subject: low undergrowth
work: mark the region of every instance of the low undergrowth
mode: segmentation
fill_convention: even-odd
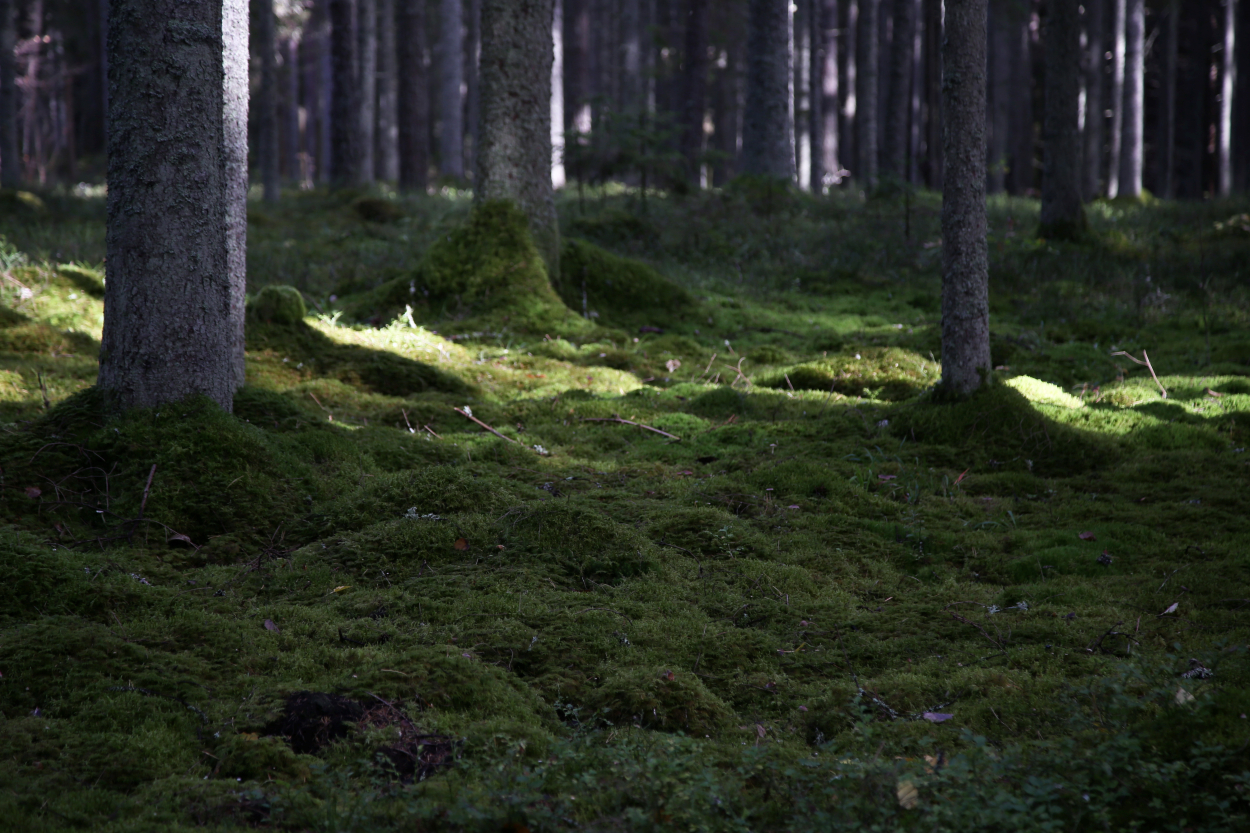
[[[1031,238],[1037,206],[1018,200],[991,204],[995,383],[968,401],[938,404],[936,197],[898,203],[769,193],[762,203],[742,188],[682,199],[609,193],[565,210],[564,286],[552,287],[506,206],[473,213],[458,199],[305,193],[253,212],[247,382],[229,416],[200,400],[115,416],[92,388],[102,309],[98,205],[54,195],[7,215],[0,292],[0,451],[0,814],[14,829],[545,830],[1242,830],[1250,820],[1250,663],[1246,424],[1250,401],[1245,239],[1238,204],[1092,206],[1090,236],[1078,245]],[[297,286],[311,314],[300,321],[292,290],[258,292],[269,283]]]

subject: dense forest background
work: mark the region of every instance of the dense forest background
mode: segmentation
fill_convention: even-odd
[[[277,0],[252,3],[251,155],[255,181],[297,183],[306,189],[333,180],[400,183],[409,188],[470,183],[479,131],[480,0]],[[722,185],[742,170],[743,135],[753,117],[747,105],[751,61],[746,0],[559,0],[553,30],[556,57],[551,96],[555,185],[624,180],[685,189]],[[1250,62],[1250,15],[1237,0],[1089,0],[1080,6],[1080,127],[1083,197],[1133,195],[1143,188],[1157,196],[1194,199],[1250,189],[1250,93],[1242,79]],[[813,191],[874,185],[879,179],[940,189],[942,183],[940,103],[942,0],[799,0],[790,4],[788,109],[796,184]],[[100,181],[104,174],[107,0],[6,0],[0,43],[6,44],[0,70],[0,144],[19,164],[4,163],[6,181],[45,185]],[[1042,31],[1048,5],[1040,0],[991,0],[989,28],[988,191],[1030,195],[1040,189],[1046,52]]]

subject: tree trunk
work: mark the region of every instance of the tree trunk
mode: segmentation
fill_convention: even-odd
[[[638,118],[645,106],[642,52],[643,48],[642,10],[640,0],[621,0],[619,17],[620,23],[620,71],[620,87],[621,112],[633,119]],[[702,5],[704,24],[706,23],[706,0],[694,0],[695,5]],[[704,37],[706,40],[706,25],[704,25]]]
[[[278,115],[278,80],[276,60],[276,22],[272,0],[252,0],[256,16],[257,48],[260,59],[260,83],[257,91],[256,114],[256,149],[262,182],[263,200],[271,203],[279,200],[280,190]]]
[[[374,151],[377,105],[377,15],[376,0],[356,0],[357,6],[358,63],[357,76],[359,88],[357,92],[359,132],[358,136],[359,158],[356,180],[358,184],[368,184],[374,180]]]
[[[1079,0],[1049,0],[1044,39],[1045,67],[1044,159],[1041,210],[1041,235],[1047,237],[1076,237],[1084,230],[1085,220],[1081,194],[1080,140],[1079,133],[1080,101],[1080,35]]]
[[[377,95],[377,130],[375,144],[375,160],[374,175],[376,179],[393,183],[399,180],[397,113],[396,29],[395,0],[377,0],[377,48],[378,52]]]
[[[727,14],[721,24],[725,39],[725,66],[716,70],[713,91],[714,130],[711,141],[717,153],[712,164],[712,184],[717,187],[724,186],[738,170],[738,148],[741,131],[743,104],[743,72],[747,26],[745,4],[736,4],[726,10]]]
[[[481,11],[480,0],[464,0],[465,10],[466,36],[464,40],[464,120],[465,146],[463,166],[467,173],[476,169],[475,157],[479,135],[480,111],[480,80],[479,71]]]
[[[358,75],[358,38],[355,0],[330,0],[329,9],[331,23],[330,44],[332,77],[331,81],[329,122],[330,138],[329,175],[332,185],[341,187],[359,182],[362,161],[360,111],[360,89]]]
[[[1010,141],[1010,162],[1007,188],[1012,194],[1023,195],[1032,192],[1035,187],[1035,177],[1036,129],[1034,115],[1034,73],[1035,52],[1031,22],[1031,14],[1026,13],[1018,18],[1013,25],[1012,89],[1014,96],[1011,106]]]
[[[1250,4],[1243,0],[1237,0],[1237,23],[1235,31],[1236,40],[1234,54],[1237,70],[1232,74],[1236,81],[1233,100],[1233,122],[1232,127],[1234,190],[1241,193],[1250,192],[1250,85],[1241,73],[1250,71]]]
[[[879,10],[881,0],[859,0],[859,12],[856,41],[856,170],[853,175],[866,190],[871,191],[876,187],[879,173],[878,120],[879,90]]]
[[[704,146],[704,125],[708,68],[707,51],[708,39],[707,0],[688,0],[687,7],[682,86],[683,94],[681,153],[685,163],[686,181],[696,189],[700,186],[702,161]]]
[[[428,80],[426,66],[425,0],[395,0],[398,83],[397,115],[399,186],[402,191],[424,191],[427,185],[430,149]]]
[[[1237,0],[1223,0],[1222,19],[1222,49],[1220,57],[1220,91],[1217,133],[1217,193],[1224,197],[1231,196],[1233,189],[1232,139],[1233,135],[1233,106],[1235,102],[1237,73],[1236,44]]]
[[[839,10],[838,28],[843,38],[839,59],[840,87],[841,93],[839,103],[842,116],[839,143],[843,161],[854,167],[858,167],[857,126],[857,76],[856,72],[858,45],[858,0],[844,0]],[[943,0],[934,0],[940,4]]]
[[[17,94],[14,52],[16,40],[16,0],[0,0],[0,187],[14,188],[19,185],[21,178],[21,168],[17,137]]]
[[[1082,156],[1083,176],[1082,192],[1084,200],[1092,200],[1102,193],[1105,135],[1104,90],[1106,85],[1105,32],[1105,18],[1106,0],[1085,0],[1085,28],[1082,70],[1084,75],[1085,102]]]
[[[988,381],[991,368],[989,336],[987,225],[985,201],[987,0],[946,0],[943,48],[944,185],[941,217],[943,286],[942,299],[942,388],[958,397],[972,392]]]
[[[1118,196],[1120,189],[1121,163],[1123,143],[1124,99],[1126,64],[1126,42],[1127,0],[1108,0],[1112,5],[1111,37],[1112,57],[1109,109],[1111,113],[1110,133],[1108,139],[1109,151],[1107,195],[1112,198]]]
[[[893,29],[889,62],[888,104],[886,110],[885,141],[882,174],[900,180],[906,180],[910,132],[908,124],[911,101],[911,82],[916,24],[916,6],[914,0],[894,0]]]
[[[909,181],[916,184],[921,182],[921,160],[924,147],[923,127],[924,107],[924,31],[923,0],[907,0],[913,4],[913,18],[915,22],[912,44],[909,111],[910,125],[908,133],[909,156],[908,177]]]
[[[438,42],[439,65],[438,98],[438,115],[440,124],[439,143],[439,170],[442,175],[459,179],[464,178],[463,141],[463,102],[462,97],[463,67],[462,7],[461,0],[440,0],[440,36]]]
[[[790,88],[789,21],[788,0],[750,0],[747,51],[746,96],[743,130],[742,164],[744,173],[792,180],[795,174],[789,94]]]
[[[944,133],[943,129],[941,87],[942,70],[941,57],[941,45],[943,37],[943,0],[923,0],[925,12],[925,56],[926,164],[925,181],[930,188],[937,190],[943,187],[942,145]]]
[[[839,89],[838,66],[838,46],[836,29],[837,13],[837,0],[810,0],[810,36],[811,61],[809,75],[810,88],[809,99],[809,130],[811,138],[811,190],[818,195],[839,178],[838,143],[838,101]]]
[[[285,54],[287,94],[284,104],[283,139],[285,174],[289,182],[301,181],[300,153],[301,143],[300,109],[301,81],[301,57],[300,40],[293,33],[283,44]]]
[[[564,111],[566,136],[572,132],[585,133],[590,130],[589,69],[590,35],[589,0],[563,0],[563,29]]]
[[[552,283],[559,285],[559,234],[551,178],[551,113],[553,0],[482,0],[481,99],[481,140],[474,194],[477,202],[500,199],[513,200],[527,216],[538,249],[543,257]]]
[[[566,183],[566,171],[563,159],[564,143],[563,39],[563,0],[554,0],[552,28],[553,54],[552,73],[550,83],[550,142],[552,151],[551,168],[551,183],[554,188],[562,188]]]
[[[1136,198],[1141,196],[1144,158],[1145,62],[1145,0],[1128,0],[1126,11],[1125,38],[1125,67],[1121,148],[1118,195]]]
[[[151,407],[201,393],[231,411],[235,391],[244,381],[243,329],[246,231],[248,66],[248,8],[246,0],[191,4],[174,0],[112,0],[109,38],[111,119],[105,307],[98,385],[113,395],[121,408]]]
[[[1164,199],[1174,199],[1176,194],[1174,177],[1177,103],[1177,72],[1180,4],[1178,0],[1169,0],[1165,9],[1163,43],[1164,55],[1161,84],[1161,110],[1159,120],[1159,192]]]

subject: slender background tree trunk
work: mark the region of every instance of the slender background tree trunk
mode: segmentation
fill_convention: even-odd
[[[1040,220],[1043,236],[1075,237],[1084,230],[1085,222],[1081,193],[1080,140],[1078,127],[1080,112],[1080,33],[1079,0],[1049,0],[1044,33],[1045,67],[1044,161]]]
[[[687,181],[695,188],[700,187],[702,158],[704,147],[704,124],[708,69],[708,0],[687,0],[686,13],[686,32],[683,71],[683,103],[681,151],[685,164]]]
[[[1015,50],[1013,39],[1013,27],[1002,3],[989,7],[989,88],[987,92],[988,104],[988,155],[987,190],[991,195],[1005,191],[1010,157],[1010,128],[1013,98],[1012,57]]]
[[[1127,0],[1109,0],[1112,9],[1110,38],[1111,46],[1111,75],[1108,108],[1111,112],[1110,130],[1108,139],[1109,149],[1107,196],[1114,198],[1120,194],[1121,163],[1123,143],[1124,100],[1126,65],[1126,47]]]
[[[399,186],[404,191],[423,191],[427,185],[430,149],[428,81],[426,66],[425,0],[396,0],[396,32],[398,81],[397,115]]]
[[[790,111],[790,94],[789,15],[787,0],[750,0],[748,27],[746,85],[746,101],[744,114],[742,162],[745,173],[793,180],[795,172]]]
[[[439,170],[442,175],[462,179],[465,173],[463,154],[463,111],[462,107],[463,63],[463,25],[461,0],[440,0],[440,31],[438,43],[439,66],[438,85],[438,115],[440,124],[439,147]]]
[[[888,98],[885,128],[885,145],[883,157],[883,174],[903,181],[907,175],[907,163],[910,134],[908,127],[911,101],[911,79],[914,60],[914,41],[916,26],[916,6],[914,0],[893,0],[893,31],[890,52]]]
[[[1233,110],[1236,99],[1237,73],[1236,33],[1237,25],[1237,0],[1222,0],[1223,5],[1221,66],[1217,142],[1218,195],[1227,197],[1233,193]]]
[[[879,13],[881,0],[859,0],[856,45],[856,169],[852,174],[864,188],[870,191],[876,187],[879,175],[878,117],[879,113]]]
[[[1161,37],[1164,55],[1161,83],[1159,129],[1159,166],[1160,196],[1166,199],[1175,199],[1174,167],[1175,163],[1177,70],[1180,0],[1169,0],[1165,9],[1164,32]]]
[[[231,411],[234,393],[244,380],[243,325],[245,279],[248,74],[248,8],[246,0],[224,0],[220,3],[187,3],[176,0],[112,0],[109,38],[111,121],[110,141],[105,313],[98,382],[123,408],[148,407],[202,393]]]
[[[375,144],[375,178],[392,183],[397,182],[399,176],[397,113],[397,61],[395,0],[377,0],[377,40],[378,60],[377,89],[377,128]]]
[[[279,144],[278,123],[278,90],[276,24],[272,0],[253,0],[256,21],[257,49],[260,59],[260,82],[257,92],[255,123],[257,135],[255,144],[262,181],[263,201],[272,203],[278,201],[280,194]]]
[[[517,203],[528,218],[532,232],[553,284],[559,283],[559,234],[551,178],[551,113],[553,0],[482,0],[481,107],[481,142],[475,186],[476,201],[506,199]]]
[[[17,129],[17,95],[14,50],[16,39],[16,0],[0,0],[0,187],[16,188],[21,181],[21,164],[18,150]]]
[[[946,0],[943,48],[944,183],[941,219],[943,284],[942,309],[942,387],[953,395],[965,395],[979,388],[991,369],[989,338],[987,221],[985,204],[986,46],[986,0]]]
[[[1082,159],[1083,171],[1083,198],[1091,201],[1103,191],[1103,165],[1105,134],[1104,91],[1106,83],[1105,36],[1104,24],[1106,0],[1085,0],[1085,41],[1083,53],[1083,70],[1086,95]]]
[[[1145,0],[1127,0],[1125,31],[1125,64],[1121,150],[1121,166],[1118,184],[1119,195],[1137,198],[1141,195],[1143,184],[1145,102]]]
[[[924,0],[925,18],[925,72],[927,81],[925,91],[927,167],[926,182],[930,188],[941,189],[943,185],[942,145],[944,136],[941,100],[941,80],[942,76],[941,47],[943,36],[943,0]]]
[[[358,64],[357,75],[359,88],[357,92],[359,161],[355,180],[362,185],[374,181],[375,138],[377,103],[377,15],[376,0],[356,0],[357,6]]]
[[[331,26],[330,39],[331,78],[329,127],[330,137],[329,160],[329,176],[332,184],[340,187],[358,182],[360,178],[361,159],[360,112],[358,68],[358,37],[356,31],[356,4],[354,0],[330,0],[329,9]]]

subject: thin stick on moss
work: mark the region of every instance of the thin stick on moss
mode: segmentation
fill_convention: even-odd
[[[463,410],[462,409],[453,407],[456,412],[470,420],[491,433],[507,441],[522,445],[519,441],[502,434],[492,427]]]
[[[621,418],[616,414],[611,418],[580,418],[580,421],[599,422],[609,422],[636,426],[669,438],[675,441],[681,441],[680,437],[651,426],[634,421]]]
[[[1111,354],[1114,356],[1124,356],[1136,363],[1147,367],[1151,375],[1161,392],[1163,399],[1168,399],[1168,394],[1166,390],[1159,380],[1153,368],[1145,349],[1143,349],[1143,354],[1144,360],[1135,357],[1126,351],[1118,351]]]
[[[443,438],[435,432],[433,430],[428,424],[423,424],[423,429],[427,431],[431,435],[437,439],[441,440]]]

